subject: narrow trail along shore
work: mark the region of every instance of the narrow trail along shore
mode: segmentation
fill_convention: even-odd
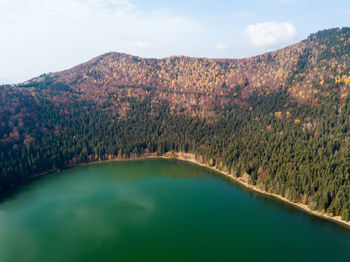
[[[115,158],[108,160],[92,161],[87,163],[83,163],[76,165],[68,166],[67,169],[72,167],[79,166],[109,162],[125,161],[129,161],[147,159],[175,159],[188,162],[204,167],[208,168],[229,178],[241,185],[251,190],[259,193],[265,195],[271,196],[277,198],[298,208],[310,214],[333,222],[343,226],[350,231],[350,222],[342,220],[340,216],[330,216],[329,214],[321,212],[322,211],[313,210],[305,204],[293,202],[284,197],[280,195],[264,191],[255,186],[248,183],[241,177],[236,177],[229,173],[218,169],[215,166],[213,167],[198,161],[193,153],[175,152],[169,152],[164,155],[158,155],[155,153],[147,153],[143,155],[138,157],[120,158]],[[52,170],[42,173],[33,175],[18,183],[19,184],[25,181],[41,176],[47,175],[51,173],[60,172],[60,170]],[[14,188],[17,184],[11,186],[8,190]],[[4,191],[0,193],[5,193],[7,190]]]
[[[242,177],[236,177],[229,173],[199,162],[195,157],[195,155],[191,153],[185,153],[179,152],[181,153],[175,153],[169,157],[165,156],[161,156],[161,158],[170,159],[176,159],[193,163],[197,165],[205,167],[213,170],[227,177],[244,186],[249,189],[259,193],[277,198],[292,205],[297,207],[310,214],[336,223],[341,225],[345,227],[350,231],[350,220],[349,222],[342,220],[340,216],[331,216],[326,213],[321,212],[316,210],[313,210],[305,204],[293,202],[282,196],[264,191],[255,186],[248,183],[244,181]]]

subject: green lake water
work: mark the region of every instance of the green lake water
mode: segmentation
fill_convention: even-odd
[[[23,185],[2,197],[0,201],[0,262],[73,262],[132,261],[300,261],[341,261],[350,262],[350,231],[336,224],[314,217],[280,201],[250,191],[211,170],[181,161],[156,159],[121,162],[113,162],[77,167],[36,179]]]

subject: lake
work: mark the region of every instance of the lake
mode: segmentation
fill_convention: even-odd
[[[178,160],[148,159],[142,160],[95,164],[72,168],[27,182],[1,198],[0,205],[0,261],[13,262],[125,261],[345,261],[350,262],[350,231],[336,224],[317,218],[283,202],[248,190],[225,177],[209,169]]]

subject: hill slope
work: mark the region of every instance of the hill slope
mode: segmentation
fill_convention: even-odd
[[[163,59],[146,59],[118,53],[110,53],[106,54],[66,71],[46,75],[27,82],[25,86],[29,87],[53,82],[65,86],[62,97],[68,98],[67,91],[78,93],[79,99],[93,100],[100,104],[113,98],[144,96],[154,89],[155,93],[155,100],[162,99],[168,100],[172,106],[178,106],[197,114],[207,115],[218,104],[229,104],[233,102],[239,104],[245,104],[245,100],[250,97],[253,92],[264,95],[286,86],[289,94],[299,102],[306,102],[310,101],[317,105],[322,98],[330,95],[328,88],[333,83],[346,83],[336,91],[340,97],[346,93],[346,87],[348,83],[350,43],[349,41],[350,29],[345,28],[322,31],[299,43],[277,51],[246,59],[215,59],[180,57],[171,57]],[[112,102],[117,108],[121,106],[118,100]],[[47,94],[52,98],[52,94]]]
[[[146,152],[190,151],[195,153],[200,161],[227,171],[237,176],[243,176],[252,184],[264,190],[284,196],[293,201],[306,203],[313,209],[318,209],[333,215],[341,215],[344,220],[350,220],[350,101],[349,97],[350,77],[350,28],[323,30],[296,44],[277,51],[246,59],[217,59],[178,57],[159,59],[145,59],[124,54],[110,53],[100,56],[66,71],[46,74],[15,86],[4,86],[0,88],[1,103],[0,108],[0,188],[5,188],[33,174],[100,159],[124,158],[141,155]]]

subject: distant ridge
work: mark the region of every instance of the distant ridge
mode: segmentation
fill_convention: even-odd
[[[171,152],[185,152],[194,154],[198,162],[223,171],[261,190],[281,196],[293,202],[303,204],[326,215],[349,221],[350,213],[350,27],[324,30],[311,35],[306,40],[276,51],[253,57],[241,59],[216,59],[175,56],[162,59],[147,59],[120,53],[110,52],[65,71],[45,74],[18,85],[0,87],[0,191],[34,175],[93,161],[136,158],[151,153],[162,155]]]

